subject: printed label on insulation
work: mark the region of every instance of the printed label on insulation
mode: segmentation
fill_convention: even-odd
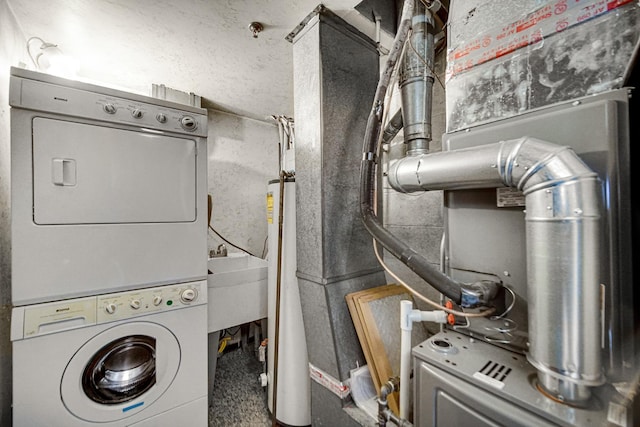
[[[523,47],[540,42],[548,35],[559,32],[593,18],[631,2],[632,0],[555,0],[549,1],[520,19],[506,25],[498,27],[481,34],[476,38],[454,47],[448,51],[446,78],[447,82],[453,76],[485,62],[501,57]]]

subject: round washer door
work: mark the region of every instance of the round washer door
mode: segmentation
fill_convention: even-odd
[[[89,340],[76,352],[68,364],[63,374],[61,384],[61,397],[66,408],[75,416],[88,422],[110,422],[126,418],[142,411],[162,396],[172,383],[179,369],[181,353],[178,341],[174,334],[162,325],[148,322],[131,322],[115,326],[100,333]]]

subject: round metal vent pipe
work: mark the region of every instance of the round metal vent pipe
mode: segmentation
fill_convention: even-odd
[[[421,1],[416,1],[415,9],[412,18],[412,30],[404,50],[399,72],[399,84],[402,102],[402,119],[404,126],[404,141],[408,144],[407,151],[408,156],[428,153],[432,135],[431,116],[432,104],[431,100],[434,77],[432,70],[434,65],[434,18]]]
[[[389,181],[393,188],[402,192],[508,187],[523,191],[526,199],[526,234],[528,314],[530,347],[527,358],[538,371],[539,383],[547,392],[564,401],[578,403],[588,400],[591,388],[605,382],[601,367],[600,338],[599,226],[601,185],[597,175],[571,149],[528,137],[518,139],[464,149],[403,158],[392,165],[389,171]]]

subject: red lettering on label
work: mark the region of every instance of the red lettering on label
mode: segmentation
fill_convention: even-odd
[[[566,5],[566,0],[562,0],[555,4],[554,13],[557,15],[564,13],[568,8],[567,3]]]
[[[560,32],[567,28],[569,24],[567,20],[565,19],[562,20],[557,22],[556,27],[556,31],[559,32]]]

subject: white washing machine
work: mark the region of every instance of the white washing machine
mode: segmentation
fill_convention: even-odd
[[[13,308],[11,335],[13,347],[13,427],[59,426],[63,427],[98,425],[107,427],[118,426],[154,427],[163,426],[206,426],[208,417],[207,392],[207,281],[198,281]]]

